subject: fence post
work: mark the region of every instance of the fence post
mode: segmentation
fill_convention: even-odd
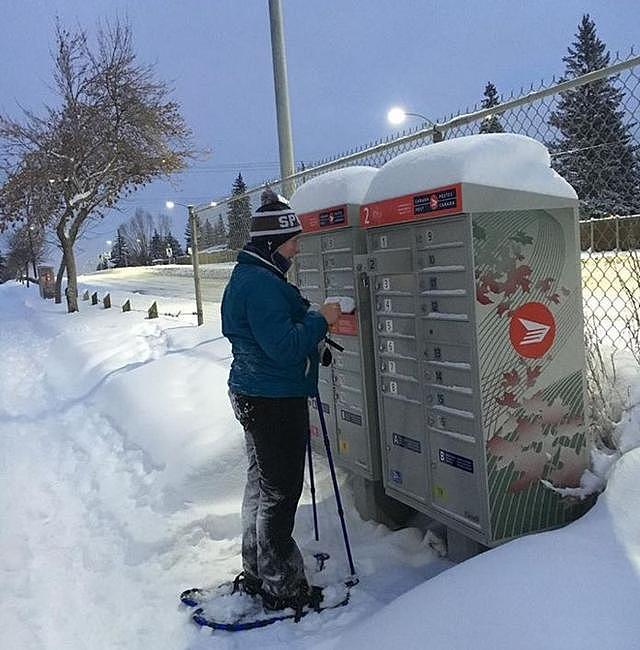
[[[615,218],[615,223],[616,245],[616,251],[619,252],[620,250],[620,244],[619,223],[619,215],[615,215],[614,220]]]

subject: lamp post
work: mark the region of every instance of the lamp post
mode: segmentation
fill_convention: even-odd
[[[434,143],[443,141],[443,135],[437,124],[422,114],[412,112],[408,112],[399,107],[394,107],[388,111],[387,118],[389,122],[395,125],[399,125],[405,120],[407,116],[416,117],[421,119],[432,127],[432,139]]]
[[[186,205],[172,201],[166,201],[165,205],[167,209],[172,209],[176,204],[187,209],[191,232],[191,255],[194,279],[194,284],[196,304],[196,309],[197,321],[198,327],[204,323],[200,277],[198,251],[196,208],[192,204]]]

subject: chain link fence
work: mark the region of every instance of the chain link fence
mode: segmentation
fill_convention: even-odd
[[[491,107],[473,107],[444,118],[433,125],[425,125],[315,164],[286,179],[267,183],[271,188],[287,196],[309,179],[325,172],[354,165],[380,166],[400,154],[435,141],[491,131],[501,131],[526,135],[545,143],[551,153],[552,166],[574,186],[580,198],[584,309],[587,328],[597,340],[608,344],[615,350],[629,349],[640,363],[640,157],[640,58],[632,52],[627,57],[617,57],[609,67],[569,80],[555,79],[549,84],[541,82],[516,96],[502,97],[498,105]],[[209,217],[222,214],[226,218],[233,201],[249,199],[253,210],[259,205],[262,186],[250,189],[245,195],[229,197],[218,202],[215,208],[201,210]],[[248,240],[248,222],[244,236]]]

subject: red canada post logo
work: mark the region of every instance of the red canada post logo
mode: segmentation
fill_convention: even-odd
[[[536,302],[532,302],[521,306],[512,313],[509,329],[509,337],[514,348],[519,355],[528,358],[540,358],[549,350],[555,339],[556,331],[556,324],[552,313],[544,304]]]

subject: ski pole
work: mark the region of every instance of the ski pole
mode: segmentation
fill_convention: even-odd
[[[311,437],[311,433],[309,429],[307,445],[309,474],[310,482],[310,488],[312,499],[313,516],[315,540],[319,542],[319,536],[317,512],[316,495],[314,476],[312,456]]]
[[[339,489],[331,450],[330,443],[320,397],[319,393],[316,393],[315,397],[321,424],[324,442],[334,490],[338,512],[340,518],[343,535],[351,576],[355,576],[355,569],[350,546]]]

